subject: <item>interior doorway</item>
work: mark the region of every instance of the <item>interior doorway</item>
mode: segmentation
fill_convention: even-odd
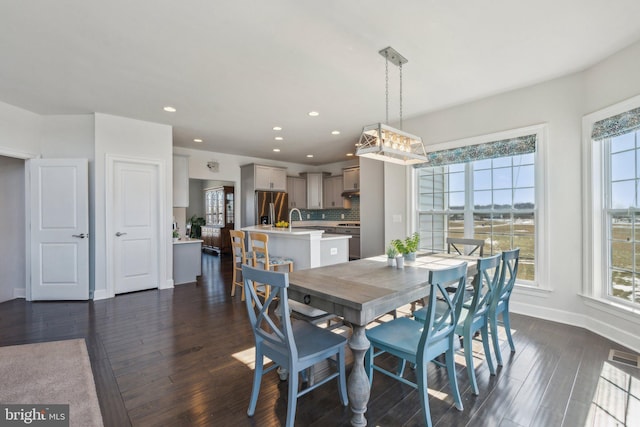
[[[0,154],[0,237],[0,272],[0,302],[18,298],[26,298],[26,233],[25,182],[25,159],[6,156]]]

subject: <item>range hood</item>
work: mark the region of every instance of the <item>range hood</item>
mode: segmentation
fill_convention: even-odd
[[[360,191],[358,190],[353,190],[351,191],[345,191],[341,194],[343,198],[346,198],[359,197],[360,193]]]

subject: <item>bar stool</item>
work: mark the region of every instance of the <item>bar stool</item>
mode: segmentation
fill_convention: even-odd
[[[251,247],[253,262],[253,267],[257,267],[260,263],[266,271],[273,269],[277,271],[283,266],[288,266],[288,271],[293,272],[293,260],[290,258],[279,256],[270,255],[268,248],[268,235],[264,233],[254,232],[249,232],[249,239]],[[264,284],[262,289],[257,290],[258,295],[259,295],[266,299],[269,295],[270,289],[269,285]]]
[[[236,286],[238,286],[242,289],[241,300],[245,301],[245,292],[243,283],[243,279],[240,279],[242,271],[242,265],[245,264],[249,265],[249,260],[252,259],[252,253],[245,250],[245,234],[243,231],[235,230],[230,230],[231,247],[233,259],[233,271],[231,292],[231,296],[235,296]]]

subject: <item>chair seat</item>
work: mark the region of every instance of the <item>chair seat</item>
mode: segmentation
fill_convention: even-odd
[[[367,338],[373,343],[378,342],[382,342],[388,347],[404,353],[412,353],[416,351],[423,329],[424,325],[415,321],[405,317],[401,317],[379,325],[366,331]]]
[[[325,352],[329,349],[331,349],[346,345],[347,339],[340,335],[316,326],[306,322],[297,321],[292,323],[296,346],[298,353],[300,359],[320,353]]]
[[[287,257],[283,257],[279,256],[269,255],[269,264],[274,265],[280,265],[291,264],[294,262],[293,259]],[[264,254],[262,253],[256,253],[257,262],[262,263],[264,263]]]

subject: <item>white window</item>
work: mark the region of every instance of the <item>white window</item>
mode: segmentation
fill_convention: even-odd
[[[489,255],[517,247],[521,249],[518,282],[534,285],[539,281],[537,273],[539,263],[541,226],[540,216],[543,193],[540,150],[543,128],[537,127],[512,131],[509,138],[497,140],[493,139],[503,135],[490,135],[458,147],[429,152],[430,162],[416,169],[416,194],[417,227],[421,235],[421,249],[433,251],[446,251],[446,237],[463,237],[485,240],[484,254]]]
[[[586,117],[584,123],[585,139],[589,137],[585,168],[591,175],[588,184],[586,202],[591,208],[586,220],[587,226],[587,251],[585,261],[591,267],[584,294],[628,306],[635,311],[640,307],[640,124],[640,109],[636,99]]]

